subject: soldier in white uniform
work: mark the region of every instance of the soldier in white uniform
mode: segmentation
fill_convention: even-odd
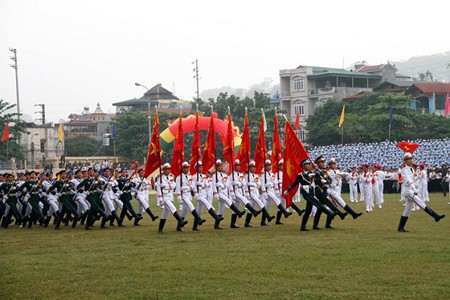
[[[176,208],[173,203],[173,192],[175,189],[175,184],[173,178],[170,174],[171,167],[169,163],[165,163],[162,167],[163,174],[159,177],[156,183],[158,202],[163,205],[163,209],[158,230],[159,233],[165,233],[163,231],[169,212],[170,212],[178,222],[178,227],[184,227],[188,222],[183,220],[178,213]]]
[[[271,171],[272,167],[271,160],[267,159],[264,164],[264,170],[261,174],[261,183],[262,197],[266,200],[265,207],[268,212],[272,201],[276,205],[279,211],[277,213],[277,224],[281,224],[283,223],[280,221],[282,213],[286,219],[292,214],[292,212],[288,212],[285,207],[285,205],[283,206],[279,197],[276,196],[276,190],[278,190],[278,186],[276,186],[274,176]],[[265,218],[263,214],[262,219],[263,219],[262,223],[264,223]]]
[[[408,231],[404,228],[410,214],[413,202],[415,203],[425,210],[425,212],[434,218],[437,223],[439,221],[446,216],[444,215],[440,215],[435,212],[428,206],[422,201],[418,195],[418,191],[414,184],[414,179],[413,177],[414,171],[412,167],[412,154],[407,152],[403,157],[405,164],[401,171],[401,175],[403,180],[402,189],[402,193],[406,201],[405,209],[400,219],[398,230],[400,232],[406,232]]]
[[[425,168],[425,164],[420,164],[420,171],[418,176],[419,196],[424,202],[429,202],[428,185],[428,176],[427,171]]]
[[[362,191],[361,198],[363,198],[366,206],[366,212],[370,212],[373,211],[372,202],[373,204],[373,186],[372,182],[373,178],[372,174],[373,173],[368,170],[368,165],[363,165],[363,172],[361,175],[361,181]]]
[[[216,212],[210,200],[208,200],[207,189],[206,189],[208,184],[211,185],[208,181],[207,175],[202,174],[203,169],[203,165],[201,161],[195,162],[195,167],[196,173],[192,175],[192,190],[197,201],[198,202],[197,211],[200,217],[204,206],[210,215],[217,221],[223,220],[223,217],[219,217]],[[194,221],[193,231],[199,231],[198,227],[199,225],[196,218]]]
[[[350,200],[353,204],[354,201],[355,203],[358,202],[358,188],[359,174],[357,171],[355,166],[353,166],[352,169],[351,173],[349,174],[348,178],[350,193]]]
[[[375,180],[375,184],[373,185],[373,189],[374,197],[379,208],[382,208],[382,204],[384,203],[384,193],[383,195],[384,187],[384,181],[386,177],[385,173],[386,172],[382,171],[382,166],[376,164],[375,169],[376,169],[373,175]]]
[[[246,207],[253,216],[257,216],[262,212],[259,210],[257,211],[250,203],[250,201],[245,197],[244,184],[244,174],[240,172],[240,162],[237,158],[234,163],[234,169],[232,174],[229,178],[229,181],[231,193],[230,193],[232,198],[235,202],[237,207],[240,208],[241,203]],[[231,223],[230,227],[233,228],[240,228],[236,223],[237,218],[237,214],[233,212],[231,216]]]
[[[47,210],[47,214],[46,218],[44,222],[44,227],[48,227],[50,220],[53,214],[55,216],[55,220],[59,213],[59,211],[58,200],[56,194],[56,190],[54,191],[50,190],[50,187],[55,183],[55,179],[53,177],[53,173],[48,171],[46,175],[47,179],[43,182],[42,183],[44,196],[46,196],[47,203],[49,204],[49,209]]]
[[[105,211],[106,215],[111,215],[117,222],[119,227],[124,227],[122,218],[121,220],[117,214],[114,203],[117,203],[116,199],[118,196],[114,193],[118,192],[118,184],[114,177],[115,176],[111,176],[111,169],[107,166],[103,171],[101,178],[100,176],[102,195],[102,199],[105,204]],[[101,224],[101,228],[106,228],[106,223],[107,219],[103,217]],[[119,200],[118,200],[122,206],[123,208],[123,203]]]
[[[247,189],[249,199],[253,202],[253,207],[257,206],[262,210],[262,215],[261,226],[267,226],[265,220],[270,222],[276,217],[270,215],[264,204],[261,200],[259,192],[260,184],[258,176],[255,173],[256,169],[256,165],[254,160],[249,161],[249,173],[245,176],[244,180],[246,191]],[[251,219],[253,215],[249,213],[246,215],[245,227],[253,227],[250,223]]]
[[[212,180],[213,196],[219,203],[218,216],[222,217],[226,205],[231,208],[238,216],[240,219],[245,213],[245,209],[244,211],[240,211],[233,202],[228,196],[228,188],[227,181],[228,179],[226,175],[223,171],[223,165],[220,159],[216,161],[216,173],[213,175]],[[216,220],[214,228],[219,230],[223,228],[220,225],[220,220]]]
[[[83,189],[78,189],[79,184],[83,181],[82,172],[81,170],[76,170],[74,174],[74,178],[71,181],[74,187],[74,189],[77,193],[75,199],[75,201],[77,205],[77,213],[80,217],[82,221],[80,225],[84,225],[85,220],[89,212],[90,205],[86,199],[86,194],[85,194]]]
[[[201,226],[205,221],[205,219],[202,219],[196,210],[192,202],[192,194],[194,193],[191,185],[192,181],[191,177],[189,174],[190,164],[187,162],[183,162],[181,166],[182,171],[180,175],[176,179],[176,188],[175,190],[177,197],[178,202],[182,205],[181,218],[184,220],[189,210],[194,217],[194,230],[198,232],[198,226]],[[176,231],[183,231],[182,227],[178,226]]]
[[[135,197],[138,201],[139,205],[138,212],[138,217],[144,210],[150,216],[153,222],[159,218],[152,211],[149,206],[149,192],[151,184],[144,176],[145,171],[144,168],[140,168],[137,171],[139,177],[132,179],[132,186],[131,190],[135,192]]]
[[[359,212],[355,212],[343,199],[338,191],[340,189],[338,185],[338,178],[343,175],[337,172],[336,167],[336,162],[333,158],[329,163],[330,168],[327,172],[328,178],[328,183],[327,183],[329,188],[326,190],[328,194],[334,202],[338,204],[355,219],[356,219],[362,215],[363,214]]]
[[[274,175],[274,177],[275,195],[281,200],[281,204],[285,207],[286,207],[286,201],[282,196],[282,187],[283,175],[284,161],[282,158],[277,164],[277,171]],[[291,208],[295,210],[299,216],[303,216],[301,215],[306,211],[305,209],[301,209],[294,203],[295,201],[294,200],[291,204]],[[276,218],[276,224],[280,224],[278,225],[284,224],[281,220],[282,212],[278,210]],[[299,198],[298,202],[302,201],[301,200],[301,196],[300,198],[301,192],[297,190],[296,196],[296,198],[298,194]],[[289,207],[285,210],[289,211]]]

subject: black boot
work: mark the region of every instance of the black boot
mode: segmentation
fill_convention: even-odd
[[[408,232],[404,227],[408,219],[408,217],[402,216],[401,216],[399,225],[398,230],[400,232]]]
[[[100,228],[105,229],[107,229],[106,224],[106,223],[109,219],[109,218],[108,216],[104,216],[102,219]]]
[[[60,227],[61,221],[62,223],[62,218],[61,214],[59,215],[58,216],[58,217],[55,222],[55,230],[59,230],[61,229]]]
[[[276,217],[276,224],[281,225],[285,224],[281,221],[282,213],[281,211],[278,211]]]
[[[282,204],[280,204],[277,206],[279,210],[280,211],[281,211],[286,219],[287,218],[291,215],[292,215],[292,212],[288,212]]]
[[[340,220],[344,220],[345,218],[348,214],[348,212],[342,213],[344,212],[342,212],[338,209],[336,209],[335,213],[342,219]]]
[[[111,214],[114,218],[115,220],[116,218],[119,227],[125,227],[125,225],[123,225],[123,219],[120,219],[119,216],[118,216],[116,211],[112,211]]]
[[[134,219],[134,226],[141,226],[138,224],[139,222],[143,217],[137,214],[136,213],[132,208],[130,211]]]
[[[159,217],[154,215],[150,208],[147,208],[146,211],[152,219],[152,221],[154,221],[158,219]]]
[[[219,220],[220,218],[220,221],[223,220],[223,217],[219,217],[214,209],[215,208],[210,208],[208,211],[208,212],[215,220]]]
[[[174,212],[176,213],[173,213],[174,218],[178,221],[177,228],[178,230],[178,227],[183,228],[187,223],[188,225],[188,221],[186,221],[182,218],[181,217],[178,212]]]
[[[349,205],[346,205],[344,208],[344,210],[350,214],[353,218],[354,219],[356,219],[362,215],[362,213],[360,212],[358,213],[353,210]]]
[[[230,207],[238,216],[240,218],[246,213],[244,209],[242,212],[240,211],[239,210],[236,206],[237,205],[233,204]]]
[[[244,206],[254,215],[252,216],[256,217],[262,212],[260,211],[256,211],[252,206],[250,203],[248,203]]]
[[[300,209],[295,203],[292,203],[291,206],[291,208],[295,210],[298,214],[299,216],[303,216],[302,215],[305,211],[304,209]]]
[[[266,215],[263,213],[261,218],[261,222],[260,225],[263,226],[268,226],[267,222],[266,224],[266,219],[267,219]]]
[[[85,230],[92,230],[93,228],[94,217],[93,217],[92,213],[88,213],[87,220],[86,218]]]
[[[440,215],[438,214],[434,211],[428,206],[426,206],[424,210],[425,210],[425,212],[434,218],[436,222],[439,222],[443,217],[444,219],[445,215]]]
[[[166,219],[160,219],[159,227],[158,228],[158,232],[160,233],[164,233],[163,228],[164,230],[164,226],[166,222]]]
[[[76,228],[76,226],[79,220],[79,217],[77,216],[75,216],[72,224],[72,228]]]
[[[200,231],[198,227],[199,226],[198,221],[195,217],[193,225],[193,231]]]
[[[237,219],[237,215],[236,214],[232,214],[231,217],[231,221],[230,228],[238,228],[241,227],[236,224]]]
[[[179,221],[176,228],[176,231],[183,232],[184,230],[184,225],[182,225],[184,222],[185,218],[181,217],[183,218],[181,218],[182,220],[181,224]]]
[[[219,217],[219,219],[216,219],[215,222],[214,229],[221,230],[224,228],[220,227],[220,223],[222,219],[223,221],[222,215],[218,215]]]
[[[250,222],[252,218],[253,215],[251,213],[247,213],[244,227],[253,227]]]
[[[271,216],[265,207],[263,207],[262,210],[263,215],[265,216],[268,222],[271,222],[275,217],[276,216]]]
[[[322,229],[318,226],[322,212],[318,210],[316,213],[315,218],[314,216],[313,230],[320,230]]]
[[[304,214],[302,218],[302,220],[300,230],[303,231],[309,231],[306,227],[307,221],[308,223],[309,215],[310,214]]]
[[[129,219],[127,220],[131,220],[133,217],[134,216],[127,211],[129,210],[125,210],[125,211],[124,215]],[[123,219],[125,218],[121,216],[121,219]],[[122,212],[123,214],[123,209]]]
[[[196,219],[199,226],[201,226],[206,220],[201,218],[201,217],[196,210],[195,208],[191,213],[192,213],[192,214],[195,218]]]

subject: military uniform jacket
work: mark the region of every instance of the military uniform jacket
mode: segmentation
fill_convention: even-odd
[[[159,198],[163,198],[166,200],[173,200],[173,192],[175,188],[175,184],[172,176],[161,175],[156,182],[158,199]]]
[[[205,175],[200,173],[195,173],[197,174],[192,175],[192,182],[191,187],[194,192],[194,194],[199,194],[206,197],[206,177]]]
[[[136,186],[135,185],[133,182],[128,182],[129,180],[129,178],[125,177],[121,177],[117,179],[118,187],[119,190],[123,192],[123,193],[120,197],[121,200],[126,200],[130,201],[132,198],[131,193],[131,189]]]
[[[11,203],[17,203],[18,199],[16,194],[18,191],[18,187],[16,182],[12,181],[13,182],[6,182],[1,185],[0,190],[2,194],[3,197],[6,196],[8,197],[8,201]]]

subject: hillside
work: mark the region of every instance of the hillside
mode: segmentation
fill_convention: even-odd
[[[450,63],[450,51],[446,51],[448,52],[429,55],[420,56],[412,57],[405,61],[393,62],[398,69],[398,73],[415,77],[419,77],[418,75],[421,73],[431,72],[435,80],[445,82],[450,82],[450,69],[448,66]]]

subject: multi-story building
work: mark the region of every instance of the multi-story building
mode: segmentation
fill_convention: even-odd
[[[102,139],[104,134],[112,132],[112,124],[115,118],[115,114],[104,113],[101,108],[100,103],[97,103],[97,107],[93,113],[89,113],[89,107],[84,107],[84,110],[82,114],[69,114],[69,121],[64,123],[64,136],[68,139],[73,138],[79,136],[86,136],[91,137],[98,140]]]
[[[51,123],[42,125],[37,125],[33,123],[28,123],[26,130],[27,134],[23,134],[20,140],[20,144],[25,153],[26,161],[23,165],[23,169],[39,169],[51,164],[56,168],[59,164],[61,157],[64,153],[64,143],[59,138],[59,124],[55,124]]]
[[[150,114],[155,111],[156,107],[158,111],[173,112],[178,112],[180,107],[190,107],[190,103],[186,103],[182,100],[177,97],[171,92],[163,87],[160,83],[145,92],[141,98],[122,101],[114,103],[113,104],[116,108],[117,113],[124,111],[129,111],[131,110],[140,112],[146,114]]]

